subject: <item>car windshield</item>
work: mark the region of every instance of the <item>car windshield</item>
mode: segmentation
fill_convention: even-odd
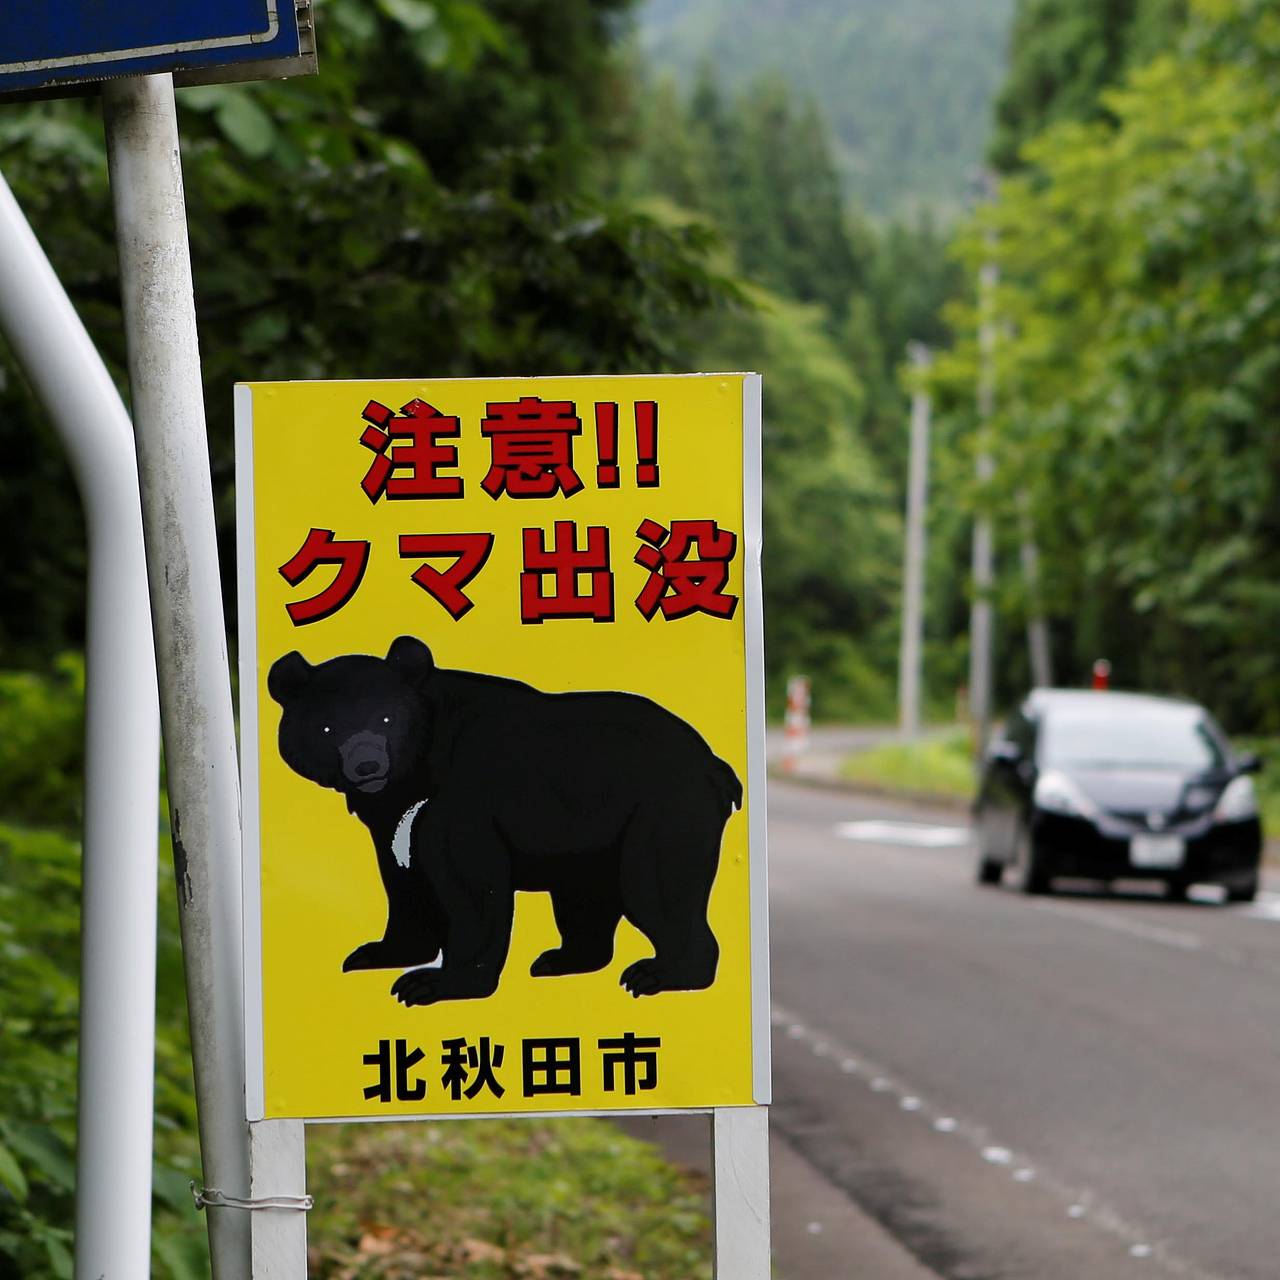
[[[1042,764],[1048,768],[1107,769],[1134,768],[1158,770],[1207,771],[1223,768],[1226,760],[1220,743],[1204,719],[1198,714],[1086,711],[1064,710],[1048,714],[1042,732]]]

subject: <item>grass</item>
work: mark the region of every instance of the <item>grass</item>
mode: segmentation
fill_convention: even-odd
[[[319,1280],[685,1280],[709,1273],[711,1252],[706,1179],[664,1163],[654,1149],[598,1119],[501,1121],[487,1120],[310,1127],[308,1133],[309,1188],[317,1200],[309,1219],[309,1274]]]
[[[882,789],[918,794],[967,799],[973,794],[974,777],[969,734],[964,730],[953,730],[939,736],[931,736],[908,742],[892,742],[849,756],[842,765],[842,775],[849,781]]]

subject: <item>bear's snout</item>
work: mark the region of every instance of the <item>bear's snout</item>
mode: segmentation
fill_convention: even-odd
[[[347,782],[362,792],[375,793],[384,788],[390,771],[389,755],[385,736],[362,730],[346,739],[340,746],[343,774]]]

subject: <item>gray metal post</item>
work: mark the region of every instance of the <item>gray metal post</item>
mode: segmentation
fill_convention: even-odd
[[[767,1106],[716,1108],[712,1114],[713,1203],[714,1251],[713,1280],[769,1280],[771,1273],[768,1110]]]
[[[903,594],[899,673],[899,720],[901,732],[908,737],[918,736],[921,726],[921,683],[930,407],[930,398],[923,379],[930,362],[929,348],[919,343],[911,343],[908,354],[916,368],[917,380],[912,396],[909,467],[904,558]]]
[[[78,1280],[149,1275],[152,1160],[158,808],[159,721],[137,472],[131,424],[115,386],[2,176],[0,179],[0,329],[4,332],[66,447],[84,506],[89,552],[87,644],[85,808],[83,852],[82,945],[74,1275]]]
[[[1050,687],[1053,681],[1052,673],[1051,643],[1048,625],[1042,612],[1038,547],[1034,537],[1029,494],[1024,490],[1019,493],[1020,513],[1023,527],[1020,554],[1027,604],[1027,638],[1032,682],[1037,687]]]
[[[107,81],[103,88],[109,165],[116,219],[134,419],[136,426],[172,825],[205,1186],[241,1198],[249,1195],[248,1144],[244,1105],[242,929],[238,774],[192,283],[172,77],[165,75]],[[213,1207],[208,1212],[214,1280],[243,1280],[250,1274],[248,1213]]]
[[[976,752],[981,757],[989,737],[992,708],[992,657],[994,634],[994,540],[991,517],[981,508],[986,498],[979,498],[980,508],[974,524],[972,551],[972,599],[970,619],[970,664],[969,697]],[[979,287],[980,326],[979,335],[980,363],[977,397],[980,439],[976,468],[979,485],[985,487],[995,472],[986,435],[994,407],[995,373],[994,367],[995,329],[993,316],[998,267],[989,260],[981,269]]]
[[[294,1120],[254,1121],[250,1126],[252,1194],[255,1201],[278,1196],[296,1198],[304,1195],[306,1182],[305,1129],[303,1122]],[[287,1209],[258,1209],[251,1214],[253,1280],[307,1280],[307,1228],[305,1212]]]

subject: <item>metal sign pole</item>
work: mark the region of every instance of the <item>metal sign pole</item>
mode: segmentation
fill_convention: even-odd
[[[714,1207],[714,1280],[769,1280],[771,1275],[768,1122],[767,1106],[716,1108],[712,1114],[713,1195]]]
[[[0,176],[0,325],[68,451],[84,507],[89,551],[81,992],[77,1142],[75,1276],[80,1280],[149,1274],[152,1161],[159,733],[154,662],[136,464],[130,422],[114,384],[6,183]]]
[[[301,1120],[267,1120],[250,1123],[250,1142],[252,1198],[259,1204],[251,1214],[253,1280],[307,1280],[307,1228],[305,1208],[285,1206],[303,1196],[306,1178],[305,1127]],[[271,1207],[261,1202],[281,1199],[285,1204]]]
[[[249,1194],[248,1147],[244,1107],[239,799],[237,764],[188,241],[172,76],[110,80],[103,87],[109,166],[115,211],[155,636],[205,1188],[242,1198]],[[241,1280],[249,1275],[249,1214],[237,1208],[211,1207],[208,1214],[214,1280]]]

